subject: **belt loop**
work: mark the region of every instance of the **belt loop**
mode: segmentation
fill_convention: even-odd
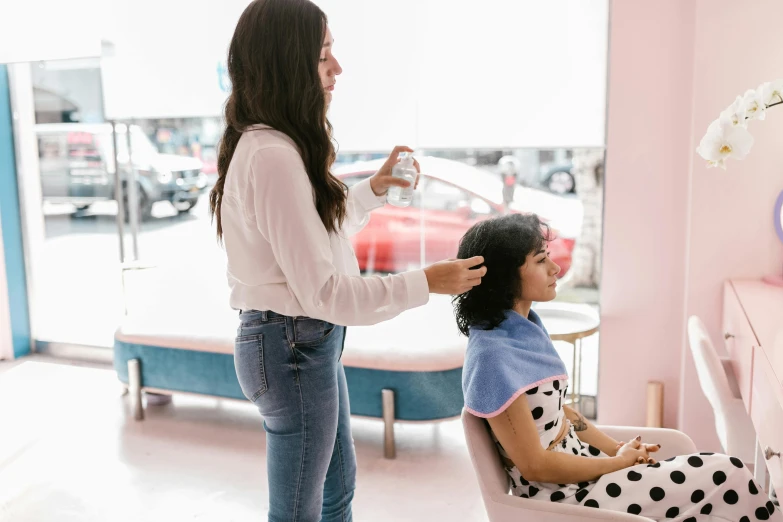
[[[261,311],[261,320],[265,322],[268,321],[268,312],[266,311]]]

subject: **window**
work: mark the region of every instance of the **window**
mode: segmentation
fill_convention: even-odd
[[[448,10],[431,0],[416,3],[415,16],[407,9],[391,9],[383,3],[352,0],[315,0],[328,14],[337,41],[335,53],[347,72],[328,111],[339,153],[333,171],[349,188],[368,178],[383,165],[391,148],[400,143],[414,148],[423,173],[412,205],[404,209],[388,205],[375,209],[367,226],[350,238],[363,273],[398,273],[454,257],[463,234],[477,222],[509,212],[536,212],[557,230],[551,256],[562,268],[562,276],[584,281],[577,290],[566,280],[559,289],[563,300],[597,302],[597,277],[581,273],[600,270],[601,205],[575,189],[584,172],[572,169],[572,147],[603,151],[608,1],[490,2],[476,10],[453,2]],[[121,11],[125,18],[106,25],[112,52],[93,62],[30,64],[38,122],[68,130],[27,136],[33,147],[38,143],[45,237],[36,254],[35,324],[43,325],[39,339],[109,347],[125,305],[130,313],[191,315],[193,323],[228,314],[225,255],[217,244],[209,211],[209,190],[217,180],[217,152],[223,129],[222,107],[226,98],[224,61],[227,42],[247,1],[194,8],[183,0],[135,0]],[[125,205],[124,219],[130,219],[128,194],[121,186],[136,175],[137,226],[118,226],[120,204]],[[394,27],[407,27],[406,38],[391,41],[370,36]],[[125,286],[120,286],[118,260],[156,268],[126,272]],[[116,122],[120,172],[115,175],[110,120]],[[402,55],[408,57],[390,82],[388,63]],[[460,63],[474,63],[475,74],[461,75]],[[87,125],[104,130],[85,133]],[[504,186],[504,178],[516,180],[514,185]],[[131,152],[136,169],[128,169]],[[461,37],[467,25],[472,37]]]

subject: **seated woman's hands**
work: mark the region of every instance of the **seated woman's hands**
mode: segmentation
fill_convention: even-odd
[[[634,465],[643,464],[654,464],[658,462],[650,456],[650,453],[657,452],[660,448],[660,444],[645,444],[641,443],[641,436],[627,443],[618,442],[617,449],[617,456],[627,459],[629,467]]]

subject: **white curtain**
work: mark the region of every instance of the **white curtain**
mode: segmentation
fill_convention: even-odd
[[[336,41],[334,51],[344,70],[337,84],[330,113],[341,151],[387,150],[396,143],[431,148],[572,147],[604,146],[605,120],[608,0],[487,0],[480,2],[456,0],[316,0],[327,14]],[[104,106],[109,118],[218,116],[227,93],[221,89],[221,67],[234,26],[247,0],[116,0],[111,31],[112,55],[103,58]]]
[[[332,115],[342,149],[384,149],[399,141],[429,148],[472,148],[604,146],[605,140],[605,115],[608,25],[608,0],[488,0],[483,2],[438,0],[367,1],[357,0],[318,0],[329,17],[336,42],[335,53],[345,69],[335,92]]]

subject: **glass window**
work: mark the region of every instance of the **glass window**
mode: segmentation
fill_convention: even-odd
[[[118,207],[115,200],[110,125],[102,122],[100,64],[79,60],[27,64],[27,71],[32,88],[34,114],[19,115],[34,124],[34,135],[20,136],[20,147],[37,146],[39,177],[33,176],[20,181],[20,185],[34,181],[40,184],[42,200],[38,209],[25,208],[26,212],[40,213],[43,219],[29,221],[43,226],[43,230],[30,236],[40,239],[30,246],[32,283],[31,314],[36,341],[107,347],[112,347],[114,332],[122,319],[123,307],[118,230],[116,220]]]
[[[379,169],[396,143],[414,146],[423,173],[411,207],[383,206],[373,211],[368,225],[351,239],[362,273],[398,273],[455,256],[462,235],[479,220],[514,212],[536,212],[558,230],[551,251],[565,278],[582,269],[581,260],[600,252],[600,191],[579,193],[572,144],[601,153],[604,132],[606,2],[520,2],[505,0],[479,9],[438,9],[435,2],[424,0],[409,37],[392,45],[383,39],[366,39],[366,29],[381,23],[396,27],[411,22],[408,12],[390,12],[381,3],[331,0],[323,4],[338,36],[335,52],[352,80],[338,86],[329,116],[340,151],[332,171],[350,188]],[[183,0],[159,0],[168,7],[160,10],[153,0],[141,0],[125,13],[128,19],[110,29],[111,52],[99,60],[28,64],[34,106],[35,135],[26,137],[38,150],[46,238],[33,263],[37,265],[35,324],[43,325],[43,339],[109,347],[125,307],[160,317],[176,313],[195,323],[233,312],[228,309],[225,254],[218,245],[209,212],[209,191],[216,181],[219,140],[223,131],[222,105],[226,98],[225,47],[245,3],[194,10]],[[597,277],[584,289],[561,285],[561,299],[597,303]],[[486,22],[472,25],[500,37],[504,45],[491,38],[453,39],[464,23],[477,18]],[[131,226],[117,223],[120,205],[130,206],[130,186],[136,190],[139,222]],[[389,82],[388,58],[403,54],[413,60],[397,72],[400,80]],[[484,64],[469,78],[459,77],[456,61]],[[584,96],[566,100],[558,93],[577,82]],[[123,263],[156,267],[127,273],[124,290],[120,269]],[[566,19],[580,21],[569,26],[571,39],[554,30]],[[116,152],[108,119],[116,122]],[[174,60],[160,49],[181,49]],[[460,89],[443,89],[457,81]],[[120,172],[114,173],[115,153]]]

